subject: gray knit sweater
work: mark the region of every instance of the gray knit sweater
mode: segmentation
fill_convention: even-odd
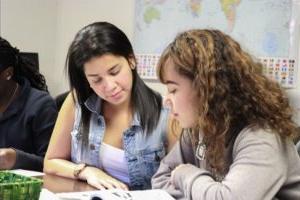
[[[195,156],[195,152],[192,147],[189,137],[182,137],[180,143],[177,143],[169,154],[163,159],[157,172],[152,179],[152,187],[156,189],[164,189],[177,199],[210,200],[269,200],[273,199],[292,200],[300,200],[300,160],[294,144],[290,141],[283,142],[279,136],[268,131],[260,129],[258,130],[244,129],[231,144],[231,151],[226,151],[231,158],[229,171],[221,182],[214,181],[210,172],[205,165],[205,161],[199,161]],[[171,177],[172,170],[177,166],[184,163],[186,164],[182,167],[178,168]]]

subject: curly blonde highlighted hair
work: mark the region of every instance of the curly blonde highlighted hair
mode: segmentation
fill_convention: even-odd
[[[235,139],[239,132],[245,127],[260,128],[267,128],[272,130],[284,139],[295,137],[297,133],[295,124],[292,120],[292,111],[287,98],[278,84],[261,74],[262,65],[254,60],[250,55],[241,49],[240,45],[229,36],[217,30],[189,30],[178,35],[175,39],[165,50],[160,59],[158,66],[158,76],[164,84],[164,66],[168,59],[172,60],[175,70],[180,74],[192,80],[194,89],[198,92],[199,104],[198,108],[199,114],[198,125],[188,132],[195,134],[192,136],[198,139],[198,130],[200,129],[203,133],[205,142],[207,146],[207,161],[211,168],[218,174],[224,175],[228,170],[224,154],[225,148],[229,141]]]

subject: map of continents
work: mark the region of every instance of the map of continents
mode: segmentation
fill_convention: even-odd
[[[142,53],[159,54],[171,40],[175,37],[177,33],[190,28],[217,28],[229,34],[242,44],[254,54],[258,56],[287,56],[289,45],[282,41],[288,41],[289,37],[289,24],[291,9],[291,0],[285,0],[276,1],[272,0],[185,0],[137,0],[135,10],[135,23],[134,46],[136,53]],[[250,32],[249,27],[254,27]]]

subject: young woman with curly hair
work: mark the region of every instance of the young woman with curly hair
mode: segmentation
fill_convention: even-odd
[[[161,188],[166,190],[177,199],[245,199],[253,200],[272,199],[300,199],[300,159],[292,140],[296,135],[296,126],[292,119],[292,110],[285,94],[278,84],[261,74],[262,65],[254,60],[249,54],[242,50],[239,44],[227,35],[217,30],[191,30],[179,34],[163,53],[158,66],[159,79],[167,86],[168,90],[166,101],[172,109],[172,113],[183,129],[180,141],[162,161],[158,170],[152,180],[153,188]]]

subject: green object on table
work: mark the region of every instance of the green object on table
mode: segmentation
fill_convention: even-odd
[[[8,171],[0,171],[0,200],[38,200],[40,194],[43,181],[40,179],[15,174]]]

